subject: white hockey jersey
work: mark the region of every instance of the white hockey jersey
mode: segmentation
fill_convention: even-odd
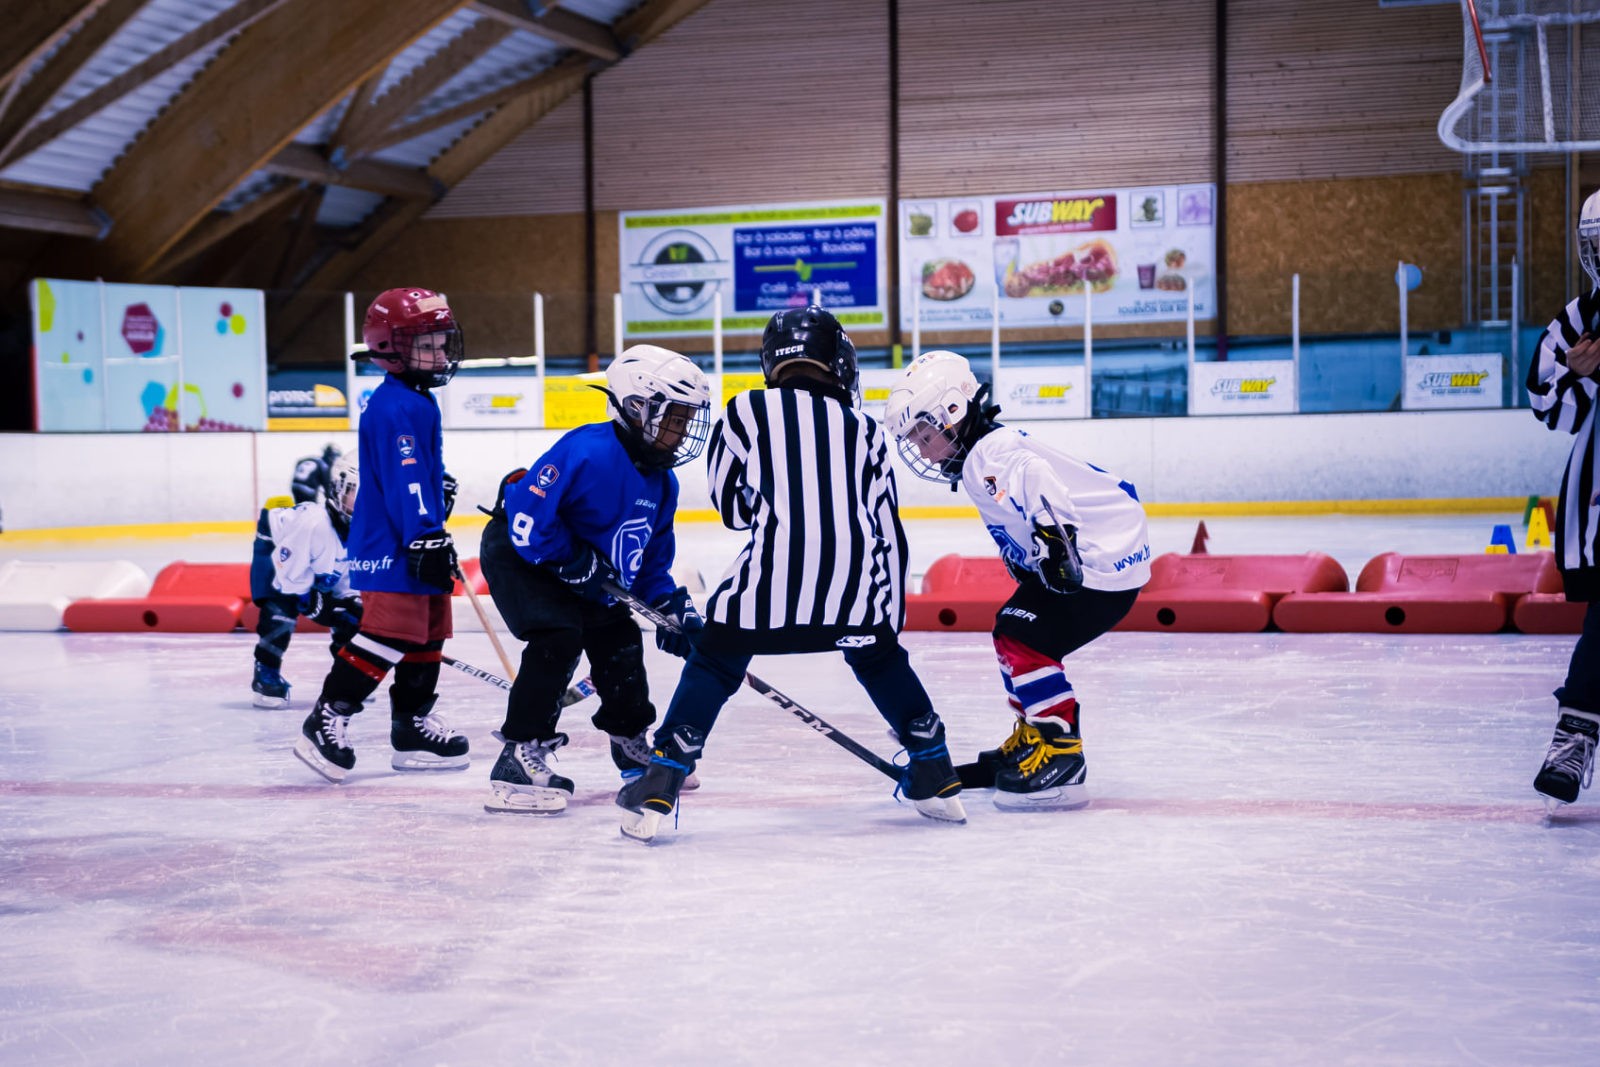
[[[1109,592],[1141,588],[1150,579],[1151,559],[1146,518],[1133,486],[1112,474],[1040,442],[1017,429],[1001,426],[974,443],[964,462],[961,483],[975,503],[1002,556],[1035,569],[1042,549],[1032,536],[1035,522],[1048,527],[1054,521],[1075,527],[1085,587]]]
[[[340,539],[323,503],[305,502],[290,508],[272,508],[266,513],[273,544],[274,587],[283,594],[296,595],[306,593],[314,587],[343,596],[350,592],[346,546]]]

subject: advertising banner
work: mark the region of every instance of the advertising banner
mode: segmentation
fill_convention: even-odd
[[[100,431],[106,428],[105,407],[104,350],[99,283],[35,278],[31,286],[38,431]]]
[[[1458,408],[1499,408],[1503,406],[1503,386],[1505,359],[1500,353],[1470,353],[1449,355],[1405,356],[1402,407],[1406,410]]]
[[[1276,414],[1294,413],[1298,411],[1297,379],[1293,360],[1263,360],[1236,362],[1198,362],[1193,365],[1190,387],[1190,413],[1207,415]]]
[[[1103,324],[1186,321],[1192,285],[1196,319],[1214,319],[1215,186],[1199,184],[906,200],[901,203],[899,226],[903,328],[910,328],[918,306],[923,327],[974,328],[991,326],[997,290],[1002,325],[1018,327],[1082,324],[1085,296],[1093,298],[1093,322]]]
[[[608,416],[606,395],[591,386],[607,384],[604,372],[580,375],[546,377],[544,381],[543,412],[543,424],[545,428],[564,429],[606,420]]]
[[[441,405],[444,429],[475,428],[497,429],[520,428],[537,428],[542,425],[543,407],[539,377],[532,375],[473,376],[457,375],[448,386],[435,393]]]
[[[179,412],[185,432],[257,430],[266,429],[266,339],[264,294],[259,290],[185,287],[177,290],[183,402],[166,406]]]
[[[625,336],[703,335],[713,331],[713,297],[722,293],[723,330],[730,334],[759,334],[774,311],[807,304],[817,297],[848,328],[882,328],[885,322],[884,199],[700,208],[663,212],[621,212],[619,222],[621,288]]]
[[[106,326],[105,388],[106,430],[116,431],[175,432],[180,429],[180,407],[193,414],[195,403],[182,404],[181,357],[182,334],[178,328],[177,297],[175,288],[140,285],[108,284],[102,286],[102,312]]]
[[[995,401],[1001,405],[1003,422],[1044,419],[1088,418],[1090,414],[1090,400],[1086,369],[1082,364],[1051,366],[1001,367],[994,392]]]

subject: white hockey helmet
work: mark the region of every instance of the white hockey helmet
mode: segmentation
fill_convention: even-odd
[[[959,480],[967,449],[967,438],[962,432],[962,423],[978,405],[980,386],[964,357],[952,351],[938,350],[923,353],[908,366],[903,377],[889,390],[884,423],[896,441],[901,458],[916,475],[931,481],[948,481],[953,484]]]
[[[334,521],[347,525],[352,517],[359,485],[360,476],[356,451],[338,456],[329,469],[325,505]]]
[[[1596,191],[1587,198],[1582,206],[1576,231],[1580,263],[1595,287],[1600,287],[1600,191]]]
[[[667,469],[692,461],[703,452],[709,433],[710,390],[705,374],[687,357],[659,346],[640,344],[625,349],[606,370],[609,415],[627,434],[630,453],[636,465],[656,469]]]

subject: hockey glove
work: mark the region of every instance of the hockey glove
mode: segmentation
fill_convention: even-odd
[[[362,608],[359,596],[353,593],[341,596],[319,589],[314,589],[300,597],[300,613],[331,629],[353,631],[359,628]]]
[[[441,529],[425,533],[407,544],[407,571],[412,579],[422,584],[432,586],[442,592],[450,592],[453,588],[453,578],[457,557],[450,534]]]
[[[459,482],[450,474],[446,471],[442,476],[442,486],[444,517],[446,521],[452,516],[459,488]]]
[[[552,571],[575,593],[584,598],[602,604],[609,604],[610,598],[604,588],[605,582],[618,582],[618,576],[614,570],[592,547],[584,544],[573,559],[565,563],[551,566]]]
[[[697,611],[686,589],[681,586],[651,606],[677,623],[676,631],[659,625],[655,631],[656,644],[661,651],[680,658],[687,658],[700,632],[704,627],[704,621]]]
[[[1071,594],[1082,588],[1083,580],[1082,566],[1076,543],[1076,529],[1071,526],[1046,526],[1035,522],[1033,539],[1041,545],[1042,557],[1037,561],[1039,578],[1048,590],[1059,594]]]
[[[1002,555],[1002,561],[1010,577],[1020,585],[1027,583],[1031,579],[1036,580],[1036,576],[1026,562],[1008,555]]]

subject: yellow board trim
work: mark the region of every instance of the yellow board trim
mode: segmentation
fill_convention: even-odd
[[[1386,515],[1510,513],[1525,505],[1524,497],[1493,497],[1403,500],[1281,501],[1145,504],[1147,515],[1158,518],[1186,518],[1292,516],[1340,514]],[[0,546],[69,541],[73,542],[117,539],[148,540],[172,539],[205,534],[254,534],[255,520],[236,522],[181,523],[45,528],[0,532]],[[904,519],[976,519],[978,514],[974,506],[910,506],[899,509]],[[679,509],[675,520],[680,523],[720,522],[720,516],[715,509]],[[451,529],[481,528],[488,520],[481,513],[470,512],[451,518]]]
[[[342,431],[350,429],[350,422],[347,416],[337,417],[269,417],[267,424],[267,431]]]

